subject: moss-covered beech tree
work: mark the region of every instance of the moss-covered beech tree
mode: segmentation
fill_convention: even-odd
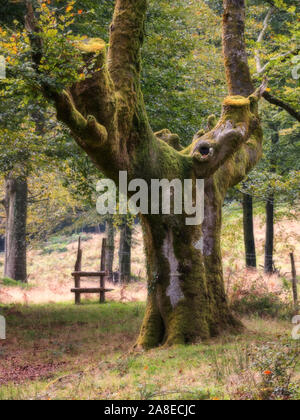
[[[227,303],[223,281],[220,241],[223,202],[228,189],[243,179],[261,158],[263,136],[258,110],[258,102],[266,87],[254,88],[250,77],[244,40],[245,10],[245,0],[224,0],[223,34],[224,58],[229,95],[224,101],[220,118],[210,117],[207,132],[199,131],[185,150],[180,147],[179,138],[167,129],[155,134],[147,117],[140,84],[141,64],[141,50],[144,36],[147,7],[147,0],[116,0],[108,49],[102,39],[87,39],[77,44],[86,63],[96,59],[95,70],[85,79],[76,81],[66,89],[55,89],[55,85],[43,79],[43,93],[55,104],[58,119],[68,126],[75,140],[89,156],[102,173],[118,183],[119,171],[127,171],[129,180],[140,177],[150,183],[152,179],[205,179],[205,217],[203,225],[186,226],[186,215],[142,215],[148,277],[148,298],[146,311],[137,346],[144,348],[190,342],[218,335],[221,331],[229,329],[238,330],[242,325],[232,316]],[[45,67],[43,41],[30,2],[27,2],[28,10],[26,24],[31,40],[36,72]]]

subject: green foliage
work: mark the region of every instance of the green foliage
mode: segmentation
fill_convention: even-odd
[[[64,253],[68,251],[68,248],[65,247],[60,245],[52,245],[47,247],[46,247],[42,250],[41,255],[51,255],[53,253]]]
[[[194,135],[210,114],[215,113],[219,114],[221,98],[225,95],[225,87],[223,67],[221,52],[220,19],[203,2],[195,1],[187,2],[178,0],[171,4],[167,1],[157,2],[151,2],[148,14],[147,35],[143,53],[143,90],[147,109],[153,129],[157,131],[166,128],[179,135],[183,145],[188,145]]]
[[[0,279],[0,285],[2,285],[4,287],[15,287],[25,289],[31,288],[30,287],[28,284],[17,281],[7,277],[5,277]]]

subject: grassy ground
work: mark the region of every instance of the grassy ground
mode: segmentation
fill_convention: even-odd
[[[215,340],[188,346],[181,346],[168,349],[161,348],[148,352],[136,353],[131,350],[138,333],[144,310],[144,303],[108,303],[104,305],[89,302],[77,308],[70,304],[34,305],[30,306],[12,305],[0,307],[0,311],[7,319],[7,340],[0,342],[0,399],[181,399],[243,399],[249,397],[254,387],[259,388],[264,373],[251,365],[251,355],[254,347],[260,347],[270,342],[275,343],[291,335],[292,325],[288,322],[250,318],[243,320],[246,328],[243,334],[235,336],[225,335]],[[299,365],[292,379],[299,387],[300,367]]]

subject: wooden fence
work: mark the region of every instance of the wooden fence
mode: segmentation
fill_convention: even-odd
[[[77,257],[75,265],[75,269],[72,275],[74,277],[75,287],[70,291],[75,294],[75,304],[79,305],[81,302],[81,294],[99,294],[101,304],[105,303],[105,293],[115,289],[106,289],[105,285],[108,274],[106,270],[106,250],[107,246],[106,239],[103,239],[102,243],[102,247],[100,265],[100,271],[96,272],[88,272],[82,271],[82,259],[81,238],[79,238],[78,244],[78,248]],[[91,288],[87,288],[81,287],[81,283],[83,280],[83,278],[99,278],[99,287]]]

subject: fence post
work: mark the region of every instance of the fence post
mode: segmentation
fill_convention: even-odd
[[[82,267],[82,257],[81,242],[81,238],[80,236],[78,242],[78,246],[77,259],[75,265],[75,272],[80,272]],[[75,288],[80,288],[81,284],[81,280],[80,275],[75,275],[74,280],[75,278]],[[81,302],[81,294],[77,292],[75,292],[75,304],[79,305]]]
[[[295,262],[294,255],[292,252],[290,255],[291,261],[292,271],[292,275],[293,293],[294,306],[296,313],[298,310],[298,299],[297,280],[297,276]]]
[[[100,267],[100,271],[106,272],[106,261],[107,241],[105,237],[102,242],[101,261]],[[105,289],[105,284],[106,276],[100,276],[100,288]],[[105,303],[105,292],[104,290],[100,292],[100,303]]]

